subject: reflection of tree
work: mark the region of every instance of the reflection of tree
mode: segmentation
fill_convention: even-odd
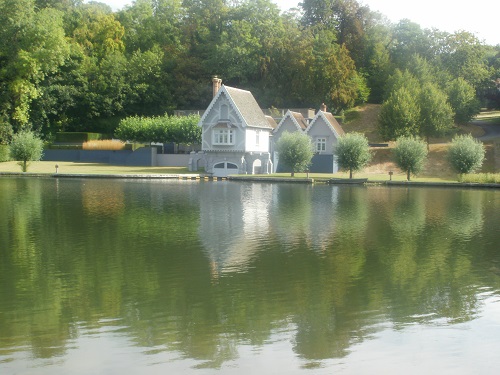
[[[481,199],[482,195],[470,190],[464,190],[459,192],[459,194],[454,195],[455,199],[451,203],[450,207],[449,228],[455,236],[468,240],[481,231],[483,224],[483,205]]]
[[[340,190],[337,209],[335,213],[336,217],[337,235],[341,235],[343,237],[353,237],[362,238],[366,230],[368,215],[368,204],[366,199],[367,195],[365,189],[360,187],[345,187]]]
[[[307,237],[312,214],[311,209],[311,186],[303,186],[299,189],[293,184],[284,184],[276,189],[273,198],[273,209],[271,216],[272,227],[278,238],[281,243],[289,245],[297,245]]]
[[[476,228],[477,242],[473,245],[459,236],[451,236],[447,216],[456,212],[454,206],[461,197],[458,191],[386,189],[263,185],[191,183],[128,182],[115,189],[122,194],[125,209],[113,216],[87,215],[81,180],[60,180],[57,192],[54,180],[5,180],[0,184],[0,276],[0,343],[3,353],[29,344],[35,357],[50,357],[63,354],[69,340],[77,341],[82,331],[91,334],[100,330],[116,328],[136,345],[147,349],[150,354],[168,350],[198,361],[198,368],[218,368],[237,357],[240,343],[257,346],[265,345],[276,331],[291,330],[294,336],[293,351],[311,368],[325,359],[345,356],[352,345],[377,330],[376,323],[389,318],[396,326],[414,322],[426,324],[437,318],[445,318],[451,322],[472,319],[478,308],[478,289],[484,286],[499,289],[499,277],[484,278],[478,263],[499,261],[490,236],[483,242],[484,228],[495,226],[486,207],[481,215],[483,226]],[[210,263],[219,253],[227,264],[237,265],[224,270],[214,283]],[[241,242],[241,248],[225,247],[217,254],[217,241],[231,234]],[[234,200],[238,203],[232,208],[210,208],[209,202],[227,205]],[[441,203],[439,216],[435,215],[434,206],[426,204],[431,198]],[[466,195],[465,208],[476,202],[474,197]],[[213,239],[204,239],[205,230],[217,233]],[[218,225],[234,228],[233,232],[217,229]],[[294,238],[290,241],[285,238],[289,230]],[[441,220],[427,220],[431,213]],[[323,245],[321,254],[314,251]]]

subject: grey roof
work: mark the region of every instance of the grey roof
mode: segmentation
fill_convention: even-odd
[[[266,119],[271,127],[272,129],[273,127],[273,129],[277,127],[277,125],[278,125],[273,117],[265,115]]]
[[[272,128],[258,104],[253,96],[250,91],[243,90],[226,86],[223,86],[242,116],[247,126],[265,128]]]
[[[306,120],[302,114],[302,113],[290,111],[291,114],[295,119],[299,125],[302,129],[306,129],[308,125]]]
[[[333,128],[334,128],[338,135],[343,135],[345,134],[343,129],[336,119],[335,118],[332,113],[328,112],[323,112],[325,116],[325,117],[330,123]]]

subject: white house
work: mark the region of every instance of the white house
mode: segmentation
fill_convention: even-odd
[[[256,174],[272,172],[272,164],[270,156],[270,135],[276,123],[270,117],[266,117],[260,108],[252,94],[248,91],[221,85],[221,80],[215,77],[213,81],[214,85],[214,96],[209,106],[202,116],[198,125],[202,128],[202,143],[201,152],[192,154],[190,161],[190,170],[195,171],[203,167],[205,171],[216,177],[224,177],[230,174]]]

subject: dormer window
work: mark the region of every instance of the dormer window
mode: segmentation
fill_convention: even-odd
[[[216,145],[234,145],[235,143],[235,134],[233,129],[227,128],[216,128],[214,129],[213,130],[213,144]]]

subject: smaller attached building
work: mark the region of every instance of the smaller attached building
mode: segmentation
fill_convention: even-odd
[[[300,113],[288,111],[273,132],[272,147],[273,151],[275,150],[275,145],[285,130],[289,132],[299,131],[303,132],[311,138],[315,152],[309,170],[313,173],[335,173],[339,170],[335,155],[335,149],[338,142],[338,138],[344,134],[343,129],[332,114],[326,110],[326,106],[322,105],[321,109],[316,114],[313,119],[305,119]],[[276,172],[284,171],[279,164],[279,157],[274,151],[273,158]]]

